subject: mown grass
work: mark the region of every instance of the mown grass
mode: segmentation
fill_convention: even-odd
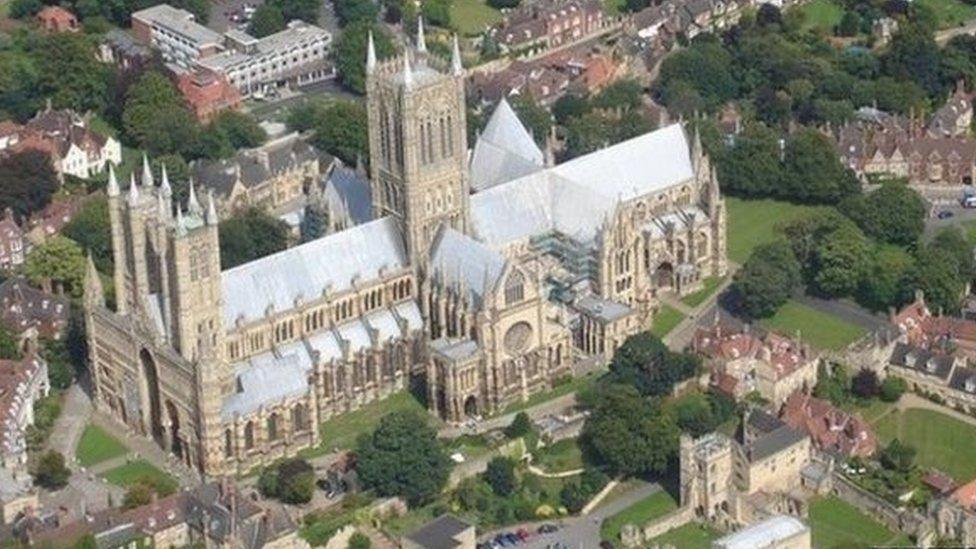
[[[771,317],[760,322],[767,328],[792,337],[799,330],[803,340],[809,343],[815,348],[829,350],[840,350],[867,333],[863,328],[832,315],[828,314],[791,300],[786,303]]]
[[[676,309],[667,305],[662,305],[659,311],[653,316],[652,323],[651,332],[659,338],[663,338],[669,333],[684,319],[684,315]]]
[[[76,449],[76,456],[78,461],[82,466],[87,467],[124,455],[128,450],[120,441],[103,429],[95,425],[87,425],[83,432]]]
[[[912,446],[917,450],[916,462],[922,467],[938,469],[950,475],[960,483],[967,482],[976,476],[976,435],[976,426],[964,422],[936,411],[924,409],[911,409],[903,411],[895,411],[881,418],[875,425],[875,431],[881,441],[886,444],[895,438]]]

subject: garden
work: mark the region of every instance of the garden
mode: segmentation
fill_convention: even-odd
[[[906,536],[893,532],[856,508],[834,496],[816,498],[810,504],[808,520],[812,533],[812,540],[815,547],[827,549],[845,547],[873,547],[882,546],[897,547],[901,546],[910,547],[914,545]]]
[[[896,411],[883,417],[874,426],[879,439],[886,441],[899,440],[917,449],[917,461],[920,466],[939,470],[951,476],[959,483],[967,482],[976,476],[976,462],[973,458],[976,453],[976,426],[933,410],[923,409],[910,409],[902,411]]]

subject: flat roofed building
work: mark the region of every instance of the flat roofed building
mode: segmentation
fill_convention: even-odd
[[[449,514],[444,514],[405,536],[401,542],[401,548],[406,549],[472,549],[476,546],[475,527]]]
[[[809,528],[800,520],[791,516],[779,515],[747,527],[735,533],[726,536],[714,541],[712,545],[712,549],[809,549],[811,545],[811,533]]]

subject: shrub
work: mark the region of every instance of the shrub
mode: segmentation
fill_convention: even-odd
[[[889,376],[885,379],[880,388],[880,398],[886,402],[894,402],[898,401],[907,388],[903,379]]]
[[[44,454],[37,463],[34,473],[34,479],[37,484],[45,488],[53,490],[60,489],[66,485],[70,476],[70,471],[66,468],[64,456],[57,451],[51,450]]]

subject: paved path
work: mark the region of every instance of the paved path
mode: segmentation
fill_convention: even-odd
[[[66,392],[62,405],[62,410],[51,432],[47,442],[47,447],[62,454],[68,463],[73,463],[77,445],[88,422],[92,409],[90,401],[81,384],[76,382]]]
[[[546,521],[512,526],[485,534],[479,538],[484,540],[492,538],[500,532],[511,532],[523,527],[533,532],[538,525],[544,523],[557,523],[562,526],[557,532],[547,535],[534,537],[526,543],[518,545],[517,549],[544,549],[555,542],[562,542],[571,548],[590,549],[598,547],[600,540],[600,528],[604,520],[657,492],[662,489],[658,484],[644,483],[629,491],[614,498],[599,506],[586,516],[571,517],[560,521]]]
[[[166,452],[151,439],[132,432],[115,420],[96,411],[91,415],[92,423],[101,427],[118,438],[129,450],[148,462],[171,475],[184,487],[194,487],[200,484],[201,480],[198,474],[179,462],[175,455]]]
[[[675,296],[664,296],[660,299],[666,304],[677,309],[685,315],[684,319],[663,338],[664,343],[671,349],[675,351],[682,351],[691,343],[698,326],[704,321],[711,322],[715,315],[718,300],[731,283],[734,272],[738,269],[738,265],[730,262],[727,276],[709,298],[694,308],[688,307]]]
[[[941,46],[946,43],[954,37],[965,34],[976,34],[976,20],[969,20],[960,26],[949,29],[942,30],[935,33],[935,41]]]
[[[905,392],[894,408],[901,412],[911,409],[922,409],[934,411],[954,418],[971,425],[976,426],[976,418],[953,409],[933,402],[914,393]]]

